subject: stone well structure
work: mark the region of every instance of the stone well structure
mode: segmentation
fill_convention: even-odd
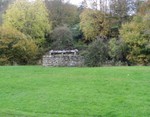
[[[43,66],[82,66],[84,61],[83,59],[84,58],[78,55],[78,50],[76,49],[74,50],[50,50],[47,54],[43,56],[43,58],[42,62]]]

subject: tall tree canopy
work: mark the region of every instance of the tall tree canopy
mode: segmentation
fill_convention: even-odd
[[[147,2],[142,2],[139,6],[138,13],[141,13],[139,14],[144,15],[150,12],[150,0],[147,0]]]
[[[2,24],[2,16],[6,9],[8,8],[9,4],[13,2],[15,0],[0,0],[0,24]]]
[[[4,16],[4,25],[7,26],[15,27],[18,30],[27,35],[29,35],[34,39],[36,39],[37,43],[42,43],[45,36],[45,34],[51,30],[51,24],[48,19],[48,15],[47,10],[45,6],[45,5],[42,0],[36,0],[33,2],[32,3],[27,0],[17,0],[11,5],[10,6],[6,12],[6,14]]]
[[[45,4],[49,12],[50,19],[52,20],[53,28],[54,28],[61,25],[68,24],[66,25],[71,26],[79,22],[79,17],[78,8],[74,5],[71,4],[67,2],[63,2],[63,0],[45,0]]]
[[[105,16],[105,14],[100,11],[96,10],[86,9],[81,13],[80,18],[80,27],[83,32],[84,35],[86,40],[91,40],[95,38],[97,36],[106,36],[108,34],[109,28],[108,21]]]

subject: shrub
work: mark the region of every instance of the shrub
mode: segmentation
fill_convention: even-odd
[[[129,51],[128,56],[127,54],[127,59],[133,64],[148,65],[150,62],[150,31],[150,23],[149,19],[150,15],[148,14],[144,16],[139,15],[135,16],[132,22],[128,23],[122,25],[122,29],[120,31],[121,36],[123,41],[128,45]]]
[[[0,62],[1,65],[17,63],[18,64],[28,64],[32,62],[38,50],[38,49],[34,41],[29,37],[20,32],[15,29],[8,27],[0,27],[0,59],[1,57]]]
[[[108,52],[110,57],[112,60],[112,61],[116,62],[120,61],[121,62],[127,62],[126,55],[127,57],[128,50],[127,46],[124,42],[119,39],[114,38],[110,40],[108,44],[109,52]]]
[[[100,66],[104,64],[107,60],[108,56],[108,52],[107,45],[100,39],[96,39],[98,40],[93,41],[89,46],[85,54],[85,65],[93,67]]]

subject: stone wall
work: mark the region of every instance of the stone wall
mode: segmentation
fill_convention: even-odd
[[[43,66],[82,66],[84,62],[83,57],[80,56],[76,54],[75,55],[73,54],[55,54],[57,55],[53,54],[55,55],[47,54],[43,56],[43,61],[42,59]]]

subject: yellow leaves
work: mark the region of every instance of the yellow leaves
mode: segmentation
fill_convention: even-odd
[[[150,35],[150,34],[146,33],[148,34],[144,33],[147,32],[150,28],[149,22],[146,22],[148,21],[144,19],[148,17],[146,16],[141,16],[139,15],[134,17],[133,21],[129,22],[131,23],[127,23],[123,25],[122,24],[122,29],[120,30],[120,34],[123,40],[126,44],[128,44],[129,49],[130,47],[130,51],[127,57],[127,59],[134,63],[138,63],[144,65],[142,64],[147,64],[150,60],[149,55],[150,49],[147,48],[147,44],[148,46],[150,43],[149,39]]]
[[[44,38],[46,32],[49,32],[51,29],[51,23],[49,22],[47,9],[46,9],[45,5],[42,0],[36,0],[36,1],[31,3],[27,0],[18,0],[14,2],[15,3],[11,5],[4,16],[4,26],[10,26],[15,28],[26,35],[30,35],[33,39],[40,38]]]
[[[6,62],[10,62],[14,61],[18,63],[19,64],[27,64],[30,59],[34,58],[38,51],[38,48],[35,42],[31,38],[26,36],[20,32],[13,28],[7,27],[8,28],[4,27],[0,27],[0,58],[4,57],[2,56],[7,56],[5,57],[10,59]],[[0,63],[1,65],[1,60]]]
[[[133,61],[139,65],[147,65],[145,64],[149,63],[150,58],[147,57],[149,56],[142,54],[135,56],[131,55],[133,54],[129,54],[127,57],[128,60]]]
[[[26,53],[26,55],[32,56],[30,55],[35,56],[38,50],[38,48],[33,40],[29,39],[25,39],[23,40],[19,40],[18,43],[14,44],[13,47],[14,49],[18,50],[23,53]]]
[[[80,17],[81,21],[80,23],[80,27],[83,32],[86,39],[86,40],[90,40],[95,38],[97,36],[106,36],[108,33],[109,28],[108,26],[108,22],[103,13],[100,12],[100,11],[88,9],[86,9],[81,13]]]

